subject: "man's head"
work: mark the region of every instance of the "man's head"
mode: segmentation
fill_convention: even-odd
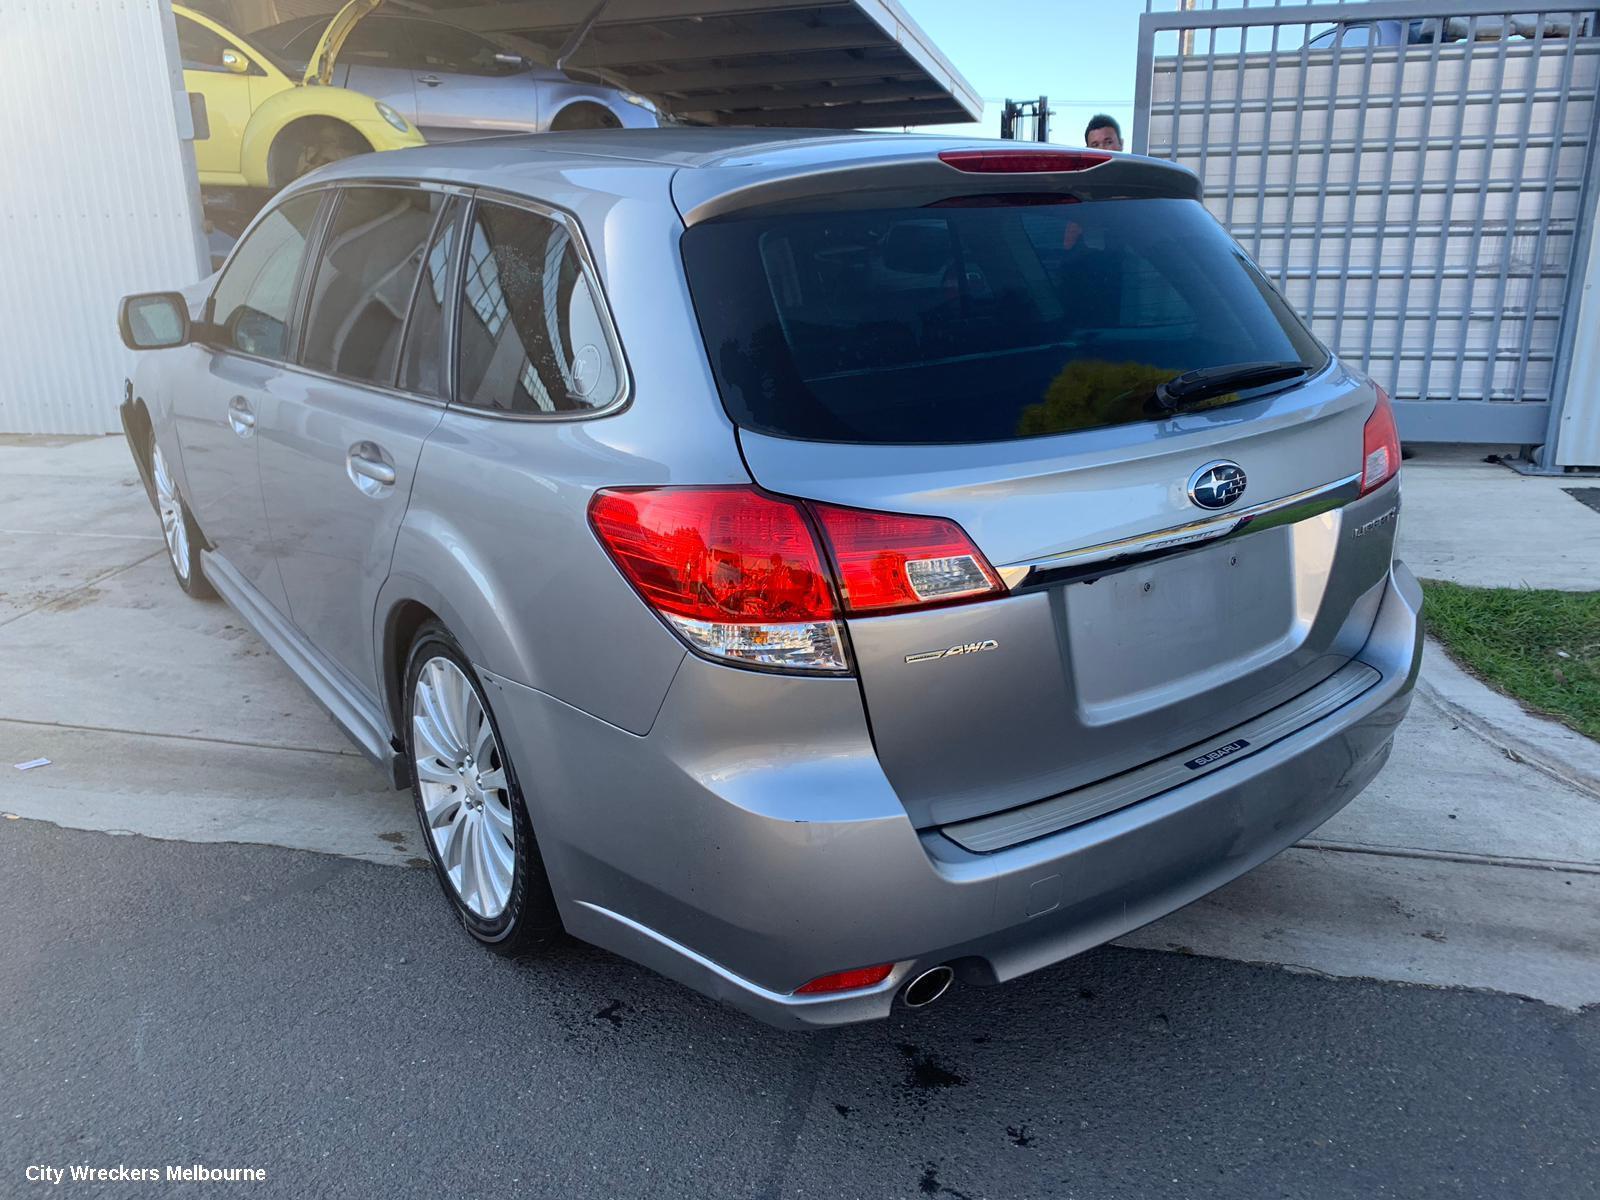
[[[1119,125],[1115,119],[1105,114],[1097,114],[1089,121],[1085,133],[1085,143],[1089,148],[1119,152],[1124,149]]]

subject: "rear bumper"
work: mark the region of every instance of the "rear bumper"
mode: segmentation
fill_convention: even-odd
[[[885,1017],[906,978],[944,962],[969,982],[1002,982],[1102,944],[1178,909],[1242,874],[1308,834],[1354,798],[1382,767],[1407,708],[1421,658],[1420,588],[1406,567],[1396,564],[1385,581],[1377,619],[1360,659],[1380,672],[1378,683],[1340,708],[1255,754],[1113,813],[1031,842],[986,854],[967,852],[936,830],[915,830],[877,765],[852,683],[785,691],[782,680],[686,660],[651,733],[637,738],[492,674],[487,680],[519,762],[549,764],[529,805],[567,926],[573,932],[781,1027],[821,1027]],[[896,967],[879,987],[837,996],[799,997],[793,990],[823,973],[887,962]]]

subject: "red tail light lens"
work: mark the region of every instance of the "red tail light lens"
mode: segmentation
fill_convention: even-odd
[[[1363,434],[1363,469],[1360,494],[1364,495],[1381,486],[1398,473],[1401,460],[1401,450],[1396,423],[1390,399],[1383,389],[1374,385],[1377,395],[1376,407],[1365,423]]]
[[[844,671],[848,666],[827,570],[808,521],[799,505],[747,487],[608,489],[597,492],[590,504],[590,523],[623,574],[645,599],[688,642],[703,653],[749,665],[815,671]]]
[[[828,544],[847,612],[876,614],[1001,594],[1006,590],[988,560],[956,523],[942,518],[866,511],[821,504],[811,505]]]
[[[874,986],[885,980],[892,971],[893,963],[879,966],[843,971],[819,977],[797,989],[795,994],[817,994],[862,989]]]
[[[787,500],[748,486],[601,489],[591,500],[588,517],[600,542],[641,597],[693,648],[708,656],[750,666],[793,671],[840,673],[849,670],[841,613],[883,614],[1006,593],[992,566],[956,523],[942,518],[874,512]],[[832,574],[813,527],[820,527],[833,565]],[[844,600],[843,611],[835,598],[835,585]]]
[[[970,173],[1053,173],[1085,171],[1112,160],[1112,155],[1103,152],[1071,150],[999,150],[964,149],[939,152],[940,160],[957,170]]]

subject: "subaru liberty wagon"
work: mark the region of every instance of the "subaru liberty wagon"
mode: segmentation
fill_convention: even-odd
[[[1202,206],[1193,173],[1140,157],[941,137],[672,128],[498,139],[351,158],[306,176],[260,213],[218,275],[190,291],[125,298],[120,331],[142,355],[121,413],[183,591],[229,602],[414,803],[442,892],[472,938],[518,955],[566,930],[782,1027],[828,1027],[932,1002],[954,981],[998,984],[1106,942],[1195,900],[1302,838],[1351,800],[1384,764],[1418,672],[1420,588],[1394,554],[1401,456],[1389,398],[1327,350]]]

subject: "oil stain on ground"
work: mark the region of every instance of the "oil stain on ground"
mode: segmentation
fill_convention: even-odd
[[[906,1080],[903,1086],[905,1090],[915,1095],[924,1096],[928,1092],[967,1085],[967,1079],[943,1065],[934,1055],[921,1052],[915,1045],[901,1043],[898,1048],[907,1061],[908,1067]]]

